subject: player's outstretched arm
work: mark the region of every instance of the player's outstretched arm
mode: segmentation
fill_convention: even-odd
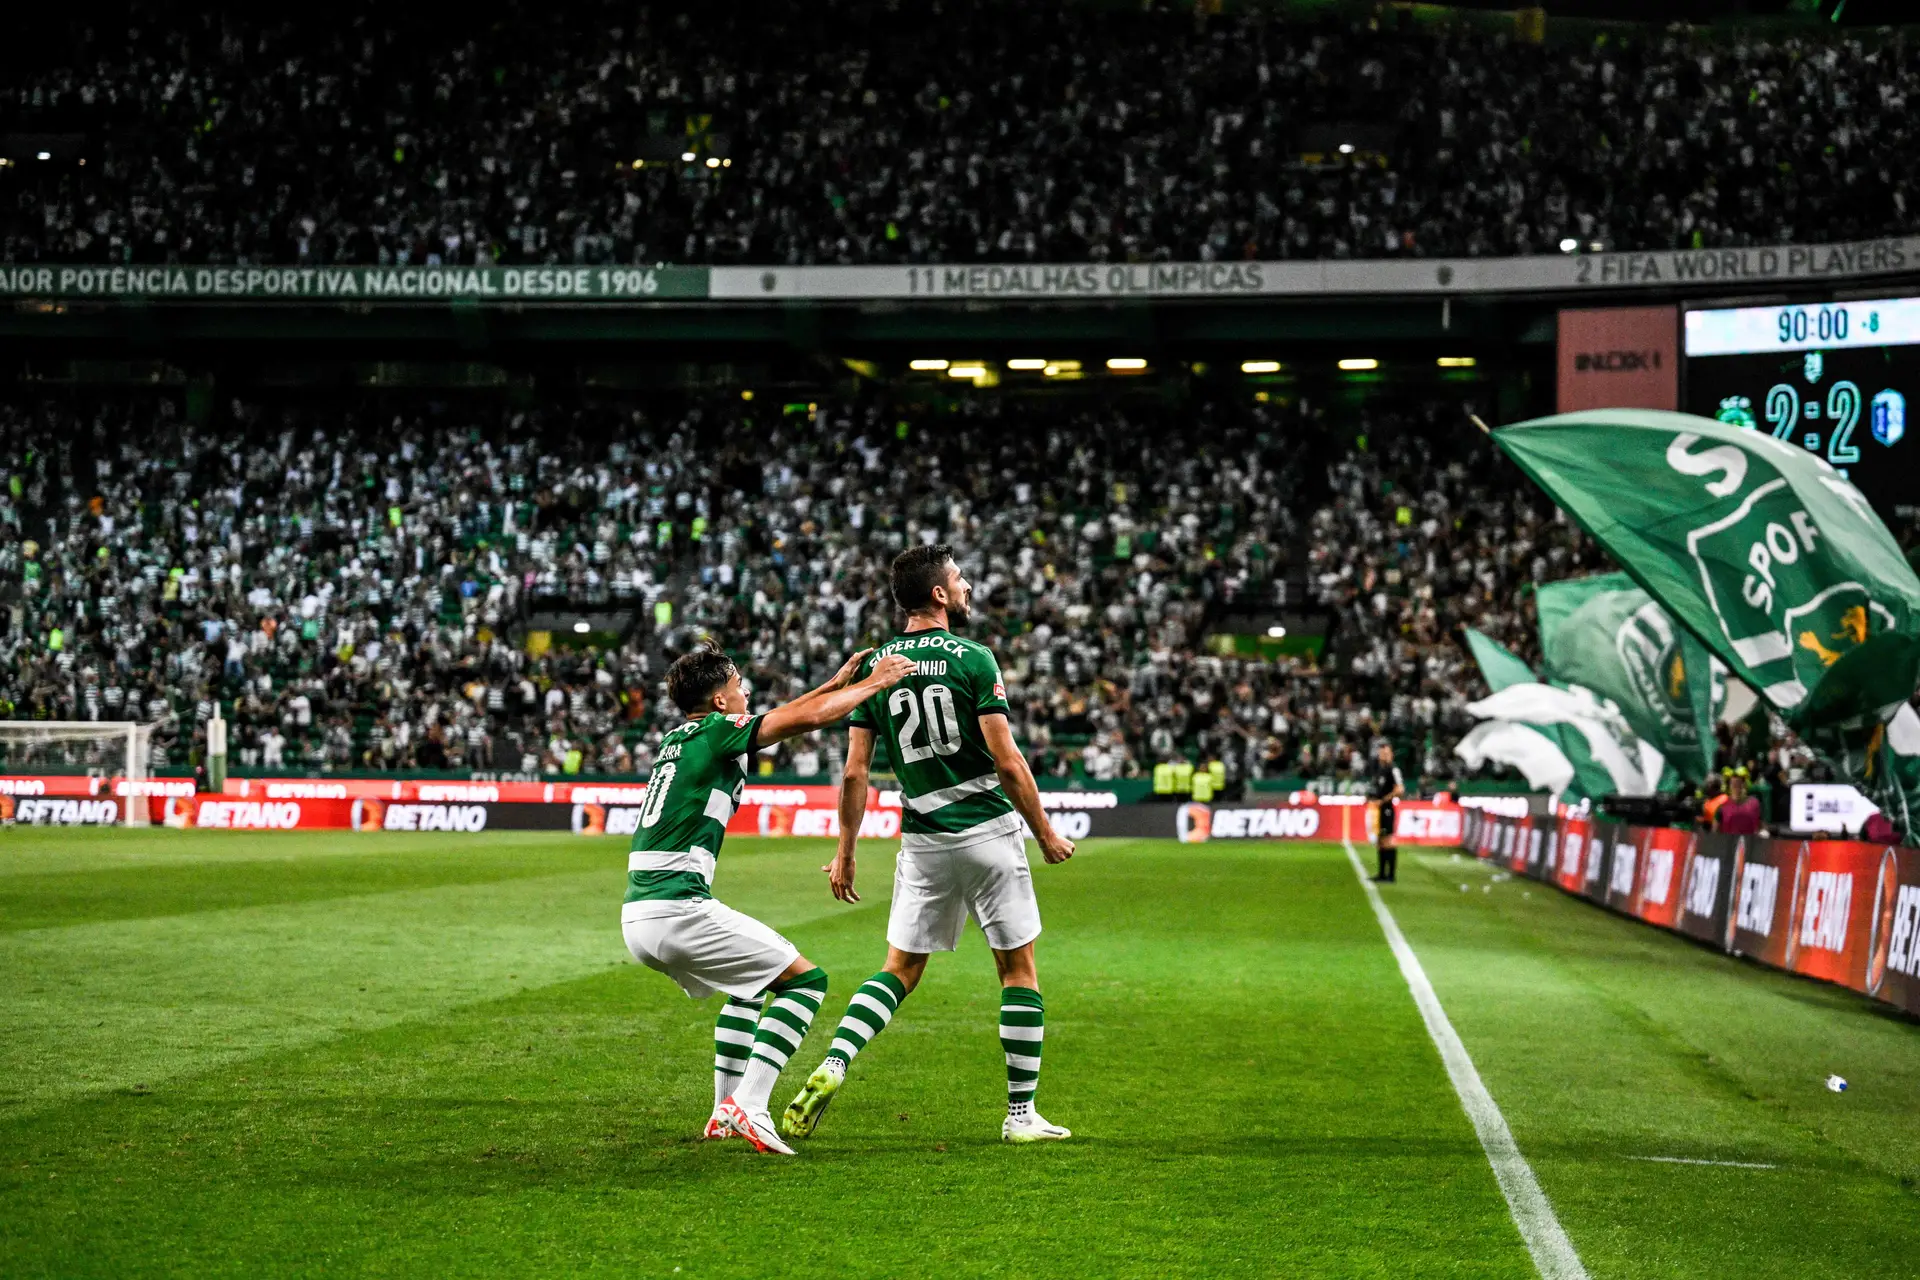
[[[828,874],[833,897],[843,902],[856,903],[861,900],[854,888],[856,843],[867,802],[870,770],[875,740],[872,730],[853,725],[849,730],[849,740],[839,799],[839,836],[835,857],[822,870]]]
[[[850,684],[835,684],[850,673],[845,665],[830,683],[764,715],[758,731],[758,745],[766,746],[797,735],[813,731],[842,720],[867,698],[895,684],[913,670],[914,662],[896,653],[880,660],[866,678]],[[856,663],[858,658],[849,660],[849,665]]]
[[[1075,849],[1073,842],[1058,834],[1046,818],[1031,771],[1013,738],[1008,720],[1003,713],[982,713],[979,725],[1004,790],[1011,802],[1033,832],[1047,863],[1060,863],[1073,856]]]
[[[818,687],[803,694],[793,700],[788,706],[799,706],[822,696],[845,688],[854,682],[860,664],[874,650],[870,647],[856,652],[847,659],[833,677]]]

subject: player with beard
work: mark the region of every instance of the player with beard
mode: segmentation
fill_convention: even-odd
[[[1001,983],[999,1030],[1007,1069],[1008,1105],[1002,1139],[1022,1143],[1069,1138],[1070,1130],[1047,1122],[1034,1108],[1043,1042],[1044,1016],[1033,949],[1041,927],[1025,846],[1026,830],[1033,831],[1048,864],[1071,858],[1074,844],[1056,833],[1045,817],[1031,772],[1010,731],[1005,687],[991,650],[953,632],[969,618],[971,591],[946,545],[911,547],[892,562],[890,589],[908,619],[903,633],[874,651],[869,663],[899,654],[913,660],[913,670],[892,689],[871,696],[849,717],[850,738],[841,789],[839,849],[827,870],[837,900],[859,902],[855,887],[855,843],[866,805],[876,737],[883,737],[902,791],[904,825],[888,927],[886,965],[854,994],[830,1051],[782,1116],[784,1134],[808,1137],[845,1079],[851,1061],[890,1021],[923,974],[931,952],[954,950],[968,916],[978,922],[993,952]]]

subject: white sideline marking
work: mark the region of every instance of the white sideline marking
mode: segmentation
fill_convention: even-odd
[[[1485,1152],[1518,1229],[1540,1275],[1548,1280],[1588,1280],[1588,1275],[1496,1105],[1444,1011],[1427,975],[1363,866],[1350,839],[1342,844],[1401,970],[1457,1094]]]
[[[1779,1167],[1775,1164],[1767,1163],[1715,1160],[1664,1156],[1627,1156],[1630,1160],[1676,1164],[1770,1170]]]

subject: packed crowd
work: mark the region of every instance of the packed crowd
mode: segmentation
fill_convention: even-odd
[[[197,760],[202,726],[218,705],[231,723],[234,762],[269,769],[414,768],[533,773],[636,773],[676,714],[660,694],[665,660],[710,633],[740,656],[762,704],[805,689],[894,625],[884,567],[910,540],[954,542],[979,592],[975,629],[1001,652],[1020,733],[1044,772],[1134,776],[1177,754],[1224,759],[1235,778],[1344,771],[1383,734],[1438,754],[1465,725],[1452,629],[1464,615],[1486,625],[1518,580],[1571,566],[1571,537],[1486,481],[1484,454],[1436,464],[1422,441],[1456,432],[1457,404],[1351,415],[1237,394],[1171,406],[1151,398],[1064,405],[980,396],[949,413],[879,397],[780,405],[708,398],[671,405],[604,400],[536,410],[393,395],[330,406],[231,402],[194,423],[164,394],[22,400],[0,407],[0,456],[13,460],[0,501],[0,717],[154,722],[157,766]],[[1332,614],[1333,648],[1302,647],[1275,662],[1208,652],[1208,634]],[[784,772],[830,772],[839,746],[830,738],[796,743],[768,762]],[[622,628],[585,637],[529,625],[581,615],[629,619]],[[1539,556],[1514,552],[1512,521],[1539,532]]]
[[[645,6],[601,0],[556,15],[524,0],[487,0],[449,29],[438,14],[354,1],[319,12],[199,8],[142,0],[120,21],[87,11],[0,86],[0,118],[19,130],[84,139],[0,171],[0,261],[307,263],[801,263],[1274,259],[1543,253],[1563,244],[1629,249],[1844,240],[1911,230],[1920,144],[1920,54],[1899,38],[1712,37],[1673,29],[1533,45],[1469,26],[1417,25],[1403,12],[1365,21],[1289,22],[1258,7],[1199,19],[1192,5],[971,4],[924,7],[887,0],[826,0],[803,6]]]

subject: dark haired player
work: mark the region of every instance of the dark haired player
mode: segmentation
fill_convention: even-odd
[[[911,658],[911,673],[888,692],[869,697],[850,718],[850,738],[840,801],[841,838],[828,874],[835,898],[855,903],[855,840],[864,810],[876,735],[883,735],[903,794],[903,837],[896,870],[884,968],[855,992],[826,1058],[783,1114],[782,1130],[791,1136],[810,1136],[858,1052],[883,1029],[921,977],[931,952],[954,950],[967,917],[977,920],[994,955],[1002,985],[999,1024],[1008,1077],[1008,1109],[1002,1139],[1022,1143],[1069,1138],[1070,1130],[1047,1122],[1034,1108],[1043,1042],[1043,1011],[1033,950],[1041,925],[1025,848],[1025,832],[1031,828],[1049,864],[1067,860],[1075,848],[1047,822],[1030,770],[1011,734],[1004,686],[991,650],[950,630],[968,620],[971,591],[946,546],[922,546],[901,553],[892,564],[891,593],[908,616],[904,633],[876,649],[874,661]]]
[[[739,671],[726,654],[709,642],[673,662],[666,677],[669,696],[690,719],[663,735],[628,860],[628,886],[621,917],[625,943],[638,961],[673,978],[692,999],[727,993],[715,1030],[714,1108],[705,1137],[743,1136],[760,1152],[794,1153],[774,1132],[768,1101],[776,1077],[805,1035],[826,991],[827,975],[770,927],[713,899],[711,887],[718,852],[745,782],[747,762],[759,748],[837,722],[861,702],[896,684],[913,665],[903,657],[880,660],[855,684],[853,675],[872,651],[855,654],[828,683],[765,715],[748,715],[748,698]]]
[[[1376,832],[1378,860],[1377,882],[1394,883],[1397,875],[1396,801],[1405,795],[1404,778],[1396,764],[1391,744],[1383,742],[1379,748],[1371,782],[1371,792],[1378,805]]]

